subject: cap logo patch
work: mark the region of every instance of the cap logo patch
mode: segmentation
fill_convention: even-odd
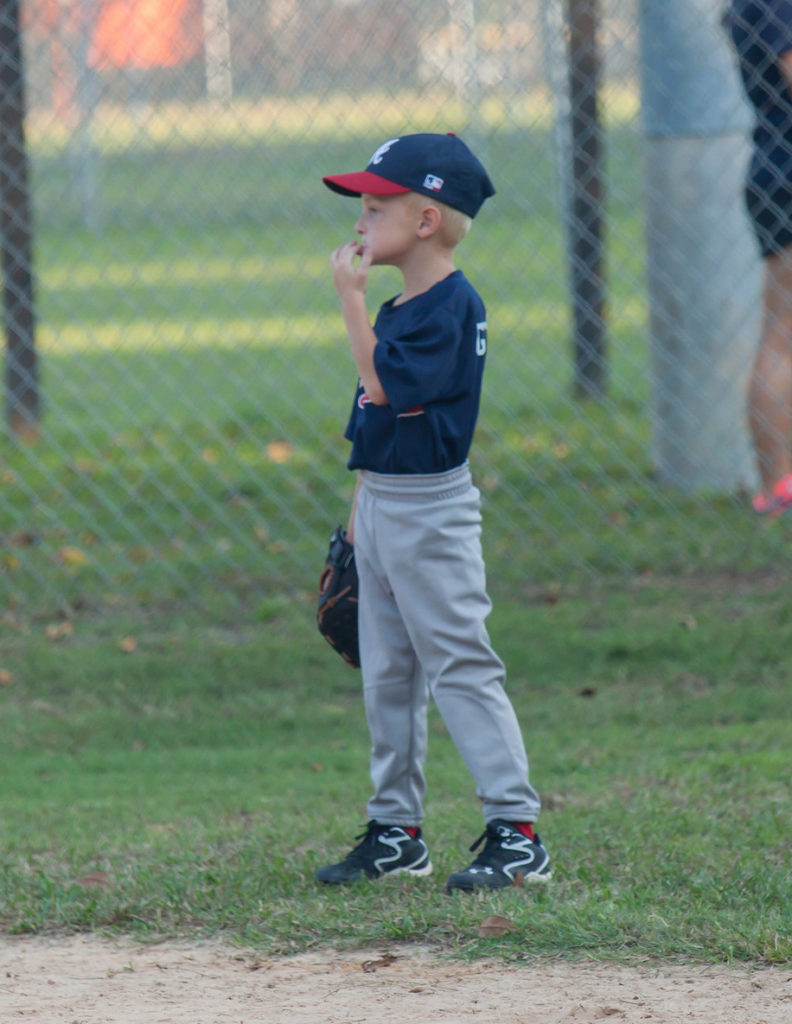
[[[382,144],[375,152],[372,156],[369,162],[371,164],[377,164],[381,163],[383,158],[393,145],[399,141],[399,138],[393,138]]]
[[[438,192],[441,191],[444,183],[444,179],[432,174],[427,174],[423,183],[423,187],[432,191]]]

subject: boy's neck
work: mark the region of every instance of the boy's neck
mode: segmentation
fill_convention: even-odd
[[[404,286],[402,292],[395,301],[394,305],[399,305],[426,292],[431,288],[454,272],[453,252],[446,250],[436,250],[430,253],[422,253],[422,257],[407,262],[399,267],[403,277]]]

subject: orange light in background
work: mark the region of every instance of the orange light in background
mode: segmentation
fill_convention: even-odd
[[[200,0],[106,0],[100,4],[89,57],[90,65],[99,70],[114,67],[125,67],[141,69],[174,67],[184,64],[199,53],[203,44],[203,31]]]

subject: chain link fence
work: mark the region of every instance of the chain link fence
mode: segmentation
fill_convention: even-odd
[[[694,337],[712,329],[696,320],[689,345],[677,328],[680,300],[696,303],[701,233],[676,197],[703,158],[677,152],[683,129],[648,128],[643,114],[651,94],[657,122],[686,98],[651,80],[637,0],[267,0],[21,0],[25,135],[33,223],[35,352],[26,380],[39,402],[33,421],[0,440],[0,608],[185,600],[208,604],[229,594],[246,599],[313,587],[329,531],[346,517],[352,490],[343,431],[356,380],[329,272],[328,253],[352,234],[358,206],[323,189],[320,175],[361,168],[381,140],[412,131],[457,131],[481,155],[498,189],[458,252],[458,261],[488,303],[490,346],[483,404],[471,465],[485,499],[485,543],[493,586],[521,581],[542,591],[579,579],[771,566],[780,557],[784,531],[757,530],[744,494],[754,483],[744,438],[742,398],[756,327],[749,303],[729,313],[741,344],[718,358]],[[747,127],[734,76],[734,133],[740,142],[725,164],[737,223],[722,225],[705,245],[742,282],[755,280],[758,263],[741,210],[739,188]],[[718,37],[716,3],[695,0],[693,29]],[[370,286],[371,311],[399,286],[384,268]],[[726,467],[711,478],[688,455],[705,438],[704,464]]]

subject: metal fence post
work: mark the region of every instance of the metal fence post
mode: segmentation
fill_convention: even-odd
[[[652,354],[652,406],[654,437],[654,463],[661,482],[689,491],[703,487],[725,492],[754,482],[754,469],[745,422],[745,388],[759,328],[760,292],[758,256],[743,207],[742,194],[750,120],[725,32],[720,25],[723,0],[643,0],[640,10],[649,289]]]
[[[603,197],[604,141],[598,106],[601,65],[597,36],[600,19],[599,0],[567,0],[569,93],[571,109],[571,207],[568,213],[568,239],[574,327],[574,386],[577,397],[601,397],[605,391],[607,374],[606,357]]]
[[[32,230],[28,181],[28,164],[24,130],[25,96],[18,0],[4,0],[0,9],[0,189],[4,323],[7,344],[6,361],[6,388],[7,418],[10,430],[19,439],[33,439],[37,436],[40,407],[35,339],[35,317],[33,297],[32,252]]]

